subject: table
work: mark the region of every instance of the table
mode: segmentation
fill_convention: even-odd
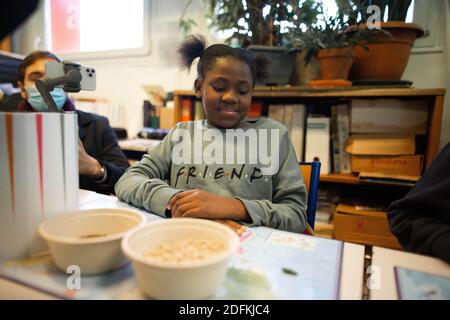
[[[339,294],[340,299],[351,299],[357,300],[362,298],[363,292],[364,262],[364,246],[350,243],[344,243],[343,248],[343,254],[340,277]],[[1,278],[0,279],[0,299],[55,299],[55,297],[23,285]],[[108,196],[85,190],[80,190],[79,195],[79,208],[84,209],[103,208],[107,207],[112,208],[124,208],[129,207],[126,203],[119,201],[116,197]],[[159,219],[158,217],[147,213],[148,220]]]
[[[161,142],[161,140],[136,138],[137,139],[119,140],[118,143],[120,147],[128,159],[135,160],[141,160],[142,156],[148,152],[148,150],[153,148]]]
[[[399,298],[397,291],[394,267],[400,267],[433,274],[446,277],[450,277],[450,265],[439,259],[432,257],[396,250],[379,247],[373,247],[371,265],[375,267],[371,276],[378,277],[377,281],[379,285],[369,291],[370,300],[394,300]]]

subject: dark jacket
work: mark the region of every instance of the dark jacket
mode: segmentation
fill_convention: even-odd
[[[388,217],[391,230],[405,249],[418,253],[435,256],[444,260],[450,264],[450,143],[441,152],[414,187],[404,198],[393,203],[388,210]]]
[[[105,168],[107,172],[107,179],[102,183],[97,182],[96,180],[88,176],[84,175],[79,176],[79,188],[106,194],[114,194],[114,186],[118,180],[129,166],[129,162],[119,146],[114,132],[110,125],[107,118],[94,114],[76,110],[72,102],[68,99],[63,109],[66,111],[76,111],[78,115],[79,136],[87,153],[101,163]],[[33,111],[30,105],[25,101],[18,106],[20,111]]]

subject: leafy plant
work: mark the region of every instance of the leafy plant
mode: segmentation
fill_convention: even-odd
[[[287,35],[302,23],[309,25],[315,22],[318,13],[317,8],[317,4],[315,0],[290,0],[286,1],[270,0],[204,0],[208,7],[208,12],[207,17],[210,21],[210,26],[219,31],[225,31],[232,30],[233,34],[227,39],[228,44],[234,38],[239,40],[241,46],[245,47],[251,44],[256,45],[282,46],[287,43]],[[195,22],[184,18],[186,11],[192,0],[190,0],[187,5],[180,20],[180,27],[185,33],[189,33],[190,29]]]
[[[179,27],[182,32],[183,36],[183,38],[192,33],[192,28],[193,26],[197,26],[196,22],[193,19],[189,18],[185,18],[185,16],[187,12],[188,7],[189,7],[193,0],[189,0],[185,6],[183,10],[182,15],[179,21]]]
[[[289,46],[294,50],[305,51],[305,64],[308,64],[312,57],[316,56],[319,50],[323,49],[338,48],[350,48],[357,45],[365,46],[365,43],[372,41],[372,33],[367,29],[356,28],[354,32],[346,32],[350,25],[349,17],[343,11],[339,11],[335,16],[327,16],[323,4],[317,7],[319,13],[317,22],[312,24],[305,30],[298,28],[293,30],[289,38]]]

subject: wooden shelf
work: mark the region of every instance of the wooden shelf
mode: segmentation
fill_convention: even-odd
[[[446,90],[442,88],[432,89],[400,88],[361,87],[360,86],[335,88],[321,88],[293,87],[288,86],[284,87],[256,87],[252,97],[261,98],[268,98],[272,97],[277,98],[281,97],[288,98],[353,98],[364,97],[368,98],[375,97],[416,97],[420,96],[427,97],[444,96]],[[176,90],[173,95],[190,96],[195,97],[194,91],[189,90]]]
[[[320,181],[329,182],[341,183],[350,184],[360,184],[360,182],[357,175],[352,173],[348,174],[330,173],[332,174],[328,174],[320,175]]]
[[[407,187],[411,187],[413,184],[403,183],[396,183],[388,181],[384,182],[385,181],[362,181],[358,179],[358,174],[354,173],[346,174],[334,173],[329,174],[325,174],[320,176],[320,182],[326,182],[346,184],[358,184],[371,185],[392,186]]]
[[[424,169],[428,168],[439,151],[442,118],[444,101],[444,97],[446,90],[442,88],[431,88],[427,89],[409,88],[363,86],[331,88],[321,88],[299,87],[285,86],[283,87],[256,87],[253,93],[253,97],[260,100],[266,99],[267,104],[284,104],[287,100],[305,104],[320,101],[348,100],[356,98],[378,99],[383,98],[414,99],[426,99],[428,106],[428,119],[426,139],[426,149],[424,153]],[[321,181],[328,182],[350,184],[381,184],[377,182],[359,181],[356,175],[349,174],[345,175],[339,174],[331,174],[321,177]],[[174,121],[177,122],[181,120],[182,116],[182,99],[195,99],[195,93],[191,90],[174,90],[174,102],[175,106],[174,115]],[[394,183],[380,183],[383,185],[390,185]]]

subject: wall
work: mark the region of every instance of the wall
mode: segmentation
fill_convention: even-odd
[[[403,78],[414,82],[414,86],[420,88],[446,88],[447,92],[445,97],[441,135],[441,148],[450,142],[450,0],[431,0],[434,6],[427,16],[427,26],[423,25],[424,29],[428,27],[432,32],[439,34],[433,46],[426,49],[424,47],[424,52],[416,52],[423,49],[417,49],[411,56],[406,70],[403,76]],[[416,40],[416,45],[420,47],[422,39]],[[426,0],[426,5],[430,6],[429,0]]]
[[[127,128],[131,136],[135,135],[142,126],[142,102],[147,96],[140,86],[144,84],[158,84],[168,91],[176,89],[192,89],[194,73],[180,72],[177,66],[176,53],[175,49],[181,38],[178,28],[178,20],[187,1],[165,0],[153,0],[151,4],[151,31],[152,51],[150,55],[145,57],[102,60],[82,61],[83,64],[95,66],[98,71],[97,89],[94,93],[82,92],[78,96],[106,98],[113,103],[126,106],[128,111]],[[450,141],[450,75],[450,0],[432,0],[434,4],[438,3],[437,8],[433,6],[427,14],[428,21],[433,22],[431,30],[438,33],[436,47],[441,48],[432,52],[413,53],[411,57],[403,78],[414,81],[414,87],[429,88],[443,87],[447,89],[442,127],[441,147]],[[43,38],[44,31],[43,22],[43,11],[41,7],[23,26],[14,36],[15,52],[26,54],[35,49],[41,49],[46,48],[44,42],[38,40]],[[211,41],[215,41],[208,31],[201,0],[193,1],[188,11],[188,16],[196,21],[198,25],[195,31],[202,33]],[[416,0],[424,3],[426,7],[430,8],[428,1]]]

